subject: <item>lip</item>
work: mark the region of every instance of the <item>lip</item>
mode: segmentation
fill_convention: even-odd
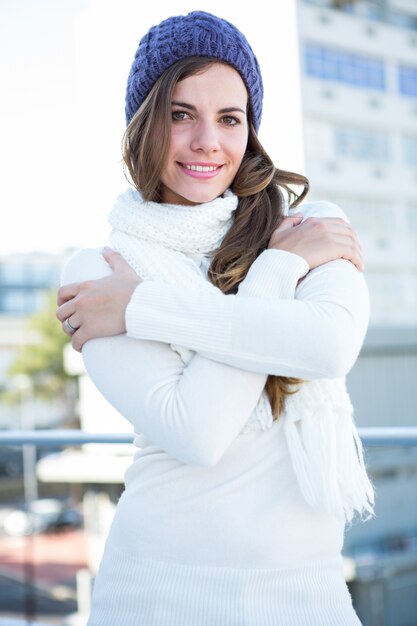
[[[183,173],[191,177],[199,179],[211,179],[215,177],[219,174],[222,169],[223,165],[221,164],[210,162],[188,162],[184,163],[178,162],[177,163]],[[183,165],[193,165],[207,167],[215,167],[218,169],[208,172],[201,172],[193,170],[189,170]]]

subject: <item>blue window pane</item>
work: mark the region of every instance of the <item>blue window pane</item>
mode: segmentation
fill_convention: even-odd
[[[369,72],[367,67],[366,64],[362,63],[360,64],[359,64],[356,70],[355,79],[355,84],[359,86],[362,86],[367,84],[371,78],[369,75]]]
[[[317,76],[321,76],[323,73],[323,63],[320,54],[318,54],[314,51],[312,51],[311,54],[306,57],[306,69],[308,74]]]
[[[355,79],[356,69],[355,64],[352,57],[347,55],[339,58],[339,66],[338,79],[342,82],[350,84],[355,84]]]
[[[325,80],[342,82],[343,83],[378,90],[385,90],[385,71],[383,61],[376,59],[372,59],[347,52],[321,46],[316,44],[306,43],[304,49],[304,61],[305,71],[307,75],[314,76]]]
[[[401,94],[412,97],[417,97],[417,67],[399,66],[398,71],[399,90]]]
[[[408,29],[415,30],[417,27],[417,19],[413,16],[405,14],[397,13],[390,11],[388,15],[388,22],[395,26],[397,26]]]
[[[323,62],[323,72],[329,80],[337,80],[338,76],[338,62],[337,55],[330,50],[328,54],[324,55]]]
[[[369,85],[377,89],[384,90],[385,88],[385,75],[382,62],[378,60],[368,59],[367,62],[368,77]]]

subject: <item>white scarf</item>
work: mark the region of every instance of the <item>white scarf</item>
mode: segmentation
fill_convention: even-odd
[[[284,411],[279,418],[283,420],[283,428],[295,474],[302,494],[309,505],[322,507],[327,513],[350,522],[356,512],[365,517],[373,515],[373,489],[365,469],[362,446],[353,419],[353,410],[346,387],[344,378],[307,381],[298,392],[286,398]],[[203,257],[212,253],[218,248],[231,225],[239,199],[228,189],[223,196],[209,202],[193,206],[186,206],[163,203],[145,202],[136,190],[129,189],[119,197],[109,216],[109,221],[113,228],[110,237],[111,243],[143,280],[156,280],[187,286],[192,285],[202,289],[216,289],[204,275],[199,266]],[[274,422],[268,397],[265,390],[242,432],[269,429]],[[193,353],[178,346],[173,346],[187,363]]]
[[[229,189],[222,196],[210,202],[192,206],[179,205],[144,201],[137,190],[129,189],[119,197],[109,216],[109,221],[114,229],[110,236],[110,241],[114,248],[118,250],[143,280],[157,279],[163,282],[196,286],[200,288],[214,289],[213,285],[204,279],[197,263],[202,257],[211,253],[219,247],[233,220],[233,214],[238,204],[238,198]]]

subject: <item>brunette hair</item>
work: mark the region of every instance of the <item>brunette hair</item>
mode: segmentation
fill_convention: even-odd
[[[245,277],[252,263],[267,247],[272,234],[284,218],[284,192],[291,208],[297,206],[306,196],[309,186],[309,180],[302,175],[277,169],[259,141],[253,125],[251,110],[248,104],[249,135],[245,154],[231,187],[239,199],[233,223],[218,249],[213,255],[208,274],[209,280],[226,294],[236,293],[240,283]],[[124,134],[122,143],[123,161],[133,183],[145,200],[160,202],[162,198],[160,179],[169,149],[171,122],[171,104],[173,91],[177,82],[205,70],[208,66],[223,62],[209,57],[187,57],[174,64],[155,82],[148,96],[130,122]],[[278,418],[284,406],[285,397],[297,391],[303,380],[297,378],[269,375],[265,386],[271,405],[274,418]],[[302,190],[298,195],[289,185],[301,186]]]

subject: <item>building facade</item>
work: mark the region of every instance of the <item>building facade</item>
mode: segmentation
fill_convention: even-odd
[[[306,174],[310,178],[312,199],[325,199],[337,203],[345,210],[361,241],[365,260],[365,275],[371,295],[371,322],[362,352],[347,380],[359,426],[415,426],[417,422],[417,193],[417,2],[413,0],[298,0],[299,36]],[[346,534],[345,553],[353,561],[350,583],[355,605],[364,626],[417,626],[417,449],[382,448],[367,451],[367,462],[376,491],[376,518],[365,524],[356,523]]]
[[[57,289],[59,285],[60,274],[63,263],[68,258],[68,254],[51,254],[34,252],[22,254],[18,253],[0,257],[0,315],[18,317],[34,313],[42,308],[45,294],[52,289]]]
[[[417,320],[417,2],[410,0],[345,1],[341,0],[299,0],[299,23],[306,172],[311,181],[311,198],[332,200],[344,209],[358,233],[364,250],[367,281],[370,289],[372,308],[372,324],[415,324]]]

